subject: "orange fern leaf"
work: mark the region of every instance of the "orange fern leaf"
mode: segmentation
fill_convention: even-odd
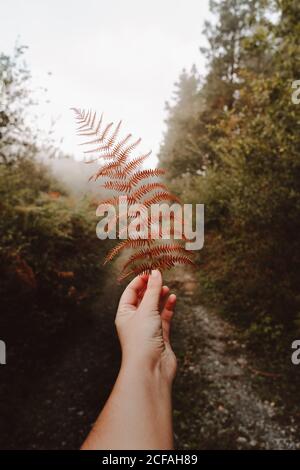
[[[146,179],[152,177],[156,177],[164,174],[166,172],[162,169],[148,169],[144,170],[141,170],[134,173],[129,182],[133,186],[137,185],[138,183],[144,179]]]
[[[121,193],[125,192],[129,192],[131,188],[130,184],[126,182],[118,181],[108,181],[104,183],[103,187],[106,189],[115,190]]]
[[[167,188],[165,184],[161,183],[148,183],[144,185],[143,185],[138,188],[132,193],[132,197],[136,199],[137,200],[141,200],[144,196],[149,194],[152,191],[156,189],[160,189],[167,190]]]
[[[85,163],[90,163],[103,160],[108,162],[101,165],[89,179],[94,181],[104,179],[102,185],[105,189],[116,192],[112,196],[100,201],[100,205],[112,204],[117,210],[107,223],[107,227],[117,227],[120,221],[119,211],[120,195],[126,195],[127,208],[131,209],[131,215],[126,214],[129,220],[135,218],[133,209],[135,204],[145,209],[139,215],[135,235],[127,234],[127,227],[116,228],[119,238],[127,237],[108,252],[104,260],[105,265],[125,250],[130,249],[132,253],[125,263],[119,280],[125,279],[130,276],[145,273],[149,273],[154,269],[169,269],[177,264],[192,265],[191,255],[180,242],[174,242],[174,237],[186,240],[183,234],[181,218],[172,212],[168,214],[161,213],[157,216],[148,217],[152,204],[159,204],[163,201],[180,203],[178,197],[170,193],[165,184],[156,179],[165,174],[162,168],[143,169],[143,162],[150,156],[151,152],[140,154],[136,157],[133,153],[140,143],[141,139],[130,142],[132,135],[129,134],[117,141],[121,126],[121,120],[115,127],[112,122],[102,128],[103,114],[98,121],[95,112],[73,108],[77,125],[77,134],[82,137],[87,136],[91,139],[80,144],[87,147],[83,154],[95,154],[95,157]],[[168,216],[171,240],[163,244],[163,221]],[[145,238],[138,236],[141,225],[149,231],[143,234]],[[180,222],[179,226],[176,222]]]
[[[122,241],[109,251],[105,257],[103,264],[105,265],[107,262],[112,261],[113,258],[118,255],[120,251],[121,251],[125,248],[134,248],[143,246],[147,245],[147,240],[143,239],[127,239],[123,241]]]
[[[183,253],[187,253],[187,252],[183,245],[178,244],[163,244],[146,248],[147,249],[142,249],[138,251],[132,255],[130,257],[124,265],[122,269],[126,269],[130,264],[140,259],[149,258],[155,258],[161,256],[162,253],[170,254],[174,252]]]
[[[147,207],[151,207],[152,204],[158,204],[163,201],[167,200],[169,201],[173,201],[180,202],[178,197],[166,191],[162,191],[156,193],[152,196],[144,201],[143,200],[143,204]]]

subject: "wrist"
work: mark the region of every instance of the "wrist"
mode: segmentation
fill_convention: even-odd
[[[141,359],[143,358],[137,357],[133,358],[123,357],[121,365],[120,374],[128,376],[133,380],[150,384],[152,384],[156,387],[160,387],[169,390],[171,389],[173,381],[173,377],[166,371],[161,359],[157,360]]]

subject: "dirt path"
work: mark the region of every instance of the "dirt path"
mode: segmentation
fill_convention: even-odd
[[[182,448],[201,449],[300,449],[299,422],[292,416],[283,424],[281,418],[286,412],[284,403],[278,404],[278,400],[274,401],[262,398],[258,392],[264,384],[270,398],[277,395],[273,391],[279,378],[275,375],[261,376],[251,358],[247,357],[244,345],[239,341],[237,333],[233,327],[218,316],[199,305],[194,305],[194,296],[196,285],[192,275],[183,272],[176,284],[182,288],[173,333],[174,346],[179,360],[179,373],[175,388],[175,427],[178,446]]]
[[[173,330],[173,342],[179,361],[179,368],[174,390],[174,421],[177,446],[182,449],[300,449],[299,430],[293,414],[287,416],[285,403],[273,398],[279,379],[257,376],[250,371],[258,367],[249,358],[233,327],[195,301],[197,286],[191,274],[184,271],[177,271],[177,280],[171,277],[171,283],[179,295],[179,302]],[[114,382],[119,367],[120,353],[114,329],[114,316],[120,292],[112,275],[106,282],[105,294],[101,297],[90,314],[72,324],[64,336],[57,341],[58,354],[52,354],[49,344],[49,357],[42,359],[42,373],[26,384],[23,377],[14,377],[13,393],[4,397],[7,414],[1,447],[13,449],[74,449],[78,448],[104,404]]]

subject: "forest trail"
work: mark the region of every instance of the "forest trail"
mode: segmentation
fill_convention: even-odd
[[[174,425],[177,449],[300,449],[299,430],[293,417],[288,417],[285,404],[276,399],[276,403],[269,398],[278,384],[278,378],[255,376],[255,368],[232,326],[197,302],[197,285],[191,273],[179,269],[167,281],[178,295],[178,305],[173,327],[172,340],[179,364],[174,390]],[[57,342],[57,349],[55,353],[49,344],[49,357],[40,357],[40,372],[26,381],[26,374],[14,377],[15,395],[5,396],[8,423],[5,428],[10,430],[2,440],[2,447],[16,449],[73,449],[79,447],[105,402],[116,377],[120,361],[120,352],[114,329],[114,317],[121,287],[116,285],[115,277],[112,273],[107,279],[101,297],[90,314],[70,323],[66,332]],[[16,428],[9,428],[12,422],[18,423]],[[25,367],[30,371],[31,363]]]
[[[264,371],[259,370],[248,355],[234,327],[214,313],[195,302],[197,284],[192,274],[183,270],[178,272],[172,286],[178,287],[180,294],[173,330],[173,342],[179,361],[179,368],[174,393],[176,439],[180,448],[201,449],[300,449],[299,428],[299,416],[297,426],[295,417],[291,416],[283,423],[281,418],[286,415],[285,404],[279,400],[273,401],[268,395],[276,396],[276,389],[280,375],[269,373],[267,363]]]

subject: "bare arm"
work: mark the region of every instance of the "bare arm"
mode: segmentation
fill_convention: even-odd
[[[116,319],[116,325],[122,348],[122,365],[116,382],[112,392],[105,406],[97,420],[91,432],[84,443],[81,449],[173,449],[173,441],[171,391],[176,369],[176,360],[169,341],[170,325],[176,301],[175,295],[168,296],[169,290],[166,286],[162,287],[162,279],[159,271],[153,271],[152,276],[140,276],[135,278],[126,289],[121,298]]]

